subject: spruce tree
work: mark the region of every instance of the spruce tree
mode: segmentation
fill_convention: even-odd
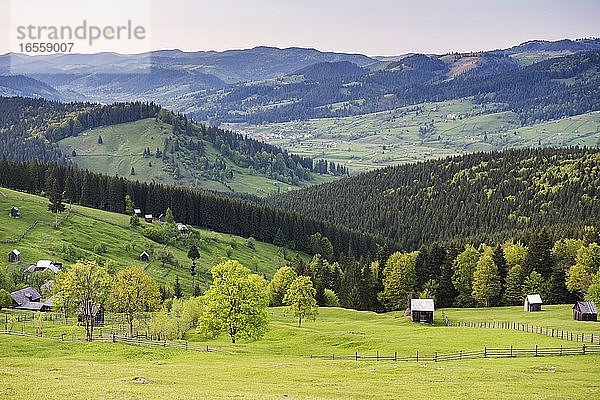
[[[183,298],[183,291],[178,277],[177,275],[175,281],[174,285],[173,294],[174,297],[179,299]]]

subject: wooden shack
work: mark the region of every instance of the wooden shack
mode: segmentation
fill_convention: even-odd
[[[141,262],[148,262],[150,257],[148,253],[145,251],[143,251],[140,255],[139,257]]]
[[[13,218],[19,218],[20,216],[20,210],[16,207],[13,206],[10,211],[10,216]]]
[[[92,324],[94,326],[103,326],[105,319],[105,309],[103,305],[95,303],[89,309],[82,303],[78,308],[78,323],[84,323],[85,317],[85,313],[91,312]]]
[[[13,249],[12,251],[8,253],[8,262],[16,263],[20,262],[20,253],[17,249]]]
[[[434,299],[411,299],[410,305],[411,317],[412,322],[426,323],[433,324],[434,320]]]
[[[596,305],[593,301],[578,301],[573,307],[573,316],[574,320],[583,321],[597,321],[598,312]]]
[[[154,222],[153,221],[153,215],[151,214],[145,214],[144,218],[145,222],[150,223]]]
[[[534,312],[541,311],[542,309],[542,305],[543,303],[540,295],[538,294],[530,294],[532,295],[527,295],[524,302],[524,311],[529,312]]]

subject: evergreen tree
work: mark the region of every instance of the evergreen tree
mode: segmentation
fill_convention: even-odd
[[[518,305],[522,303],[524,299],[523,291],[524,292],[523,286],[525,278],[524,272],[522,267],[518,264],[512,267],[511,267],[507,275],[504,286],[505,288],[502,302],[506,305]]]
[[[165,223],[169,224],[170,225],[174,225],[175,223],[175,221],[171,207],[167,208],[165,215]]]
[[[180,299],[183,298],[183,292],[182,287],[180,283],[179,278],[180,277],[176,276],[173,289],[173,297]]]
[[[130,195],[126,195],[124,199],[125,207],[125,214],[130,215],[134,215],[134,204],[132,199]]]
[[[538,234],[533,234],[529,242],[527,254],[524,264],[524,269],[527,276],[533,271],[538,272],[544,279],[549,277],[552,271],[554,261],[552,253],[553,243],[548,232],[544,227]]]
[[[62,191],[55,176],[51,174],[48,178],[47,187],[47,194],[49,201],[48,210],[54,213],[62,213],[65,209],[63,202],[62,204],[63,196]]]
[[[273,244],[276,246],[281,247],[285,247],[286,245],[286,239],[284,234],[281,228],[279,227],[273,239]]]
[[[498,276],[500,283],[500,292],[499,297],[503,297],[502,296],[504,289],[504,283],[506,279],[508,272],[508,263],[506,259],[504,251],[502,246],[498,245],[494,250],[492,257],[493,261],[497,268]]]
[[[101,145],[103,144],[103,140],[101,135],[99,135],[98,138],[97,142],[100,146]]]

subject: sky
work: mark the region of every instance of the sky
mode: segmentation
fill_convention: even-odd
[[[0,0],[0,53],[19,50],[20,43],[35,42],[38,38],[18,39],[17,31],[18,26],[79,26],[82,22],[102,28],[124,25],[130,20],[134,26],[144,27],[144,40],[117,40],[97,39],[91,46],[88,39],[76,41],[75,51],[89,53],[104,51],[134,53],[157,49],[181,49],[187,51],[251,48],[260,45],[282,47],[310,47],[325,51],[351,52],[372,55],[393,55],[415,52],[440,54],[452,51],[474,51],[508,47],[533,39],[551,40],[600,36],[600,0],[543,1],[539,0],[497,0],[487,1],[465,0],[415,0],[300,0],[296,1],[272,0],[113,0],[93,1],[71,0]]]

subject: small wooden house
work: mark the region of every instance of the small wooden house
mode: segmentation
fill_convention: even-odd
[[[145,214],[144,218],[145,222],[150,223],[154,222],[153,221],[153,215],[151,214]]]
[[[18,208],[13,206],[10,211],[10,216],[13,218],[19,218],[20,216],[20,212]]]
[[[8,262],[16,263],[20,262],[20,253],[17,249],[13,249],[8,255]]]
[[[413,322],[426,323],[433,324],[434,320],[434,299],[411,299],[410,306],[411,315],[411,319]]]
[[[134,209],[134,214],[139,217],[141,217],[142,213],[141,209],[137,208]]]
[[[105,319],[105,310],[104,306],[100,304],[94,303],[91,308],[91,314],[92,322],[93,326],[103,326]],[[85,312],[89,311],[85,309],[83,302],[78,308],[78,323],[83,323],[85,318]]]
[[[32,273],[38,271],[47,271],[47,270],[51,271],[55,274],[61,271],[62,263],[57,263],[50,260],[39,260],[35,265],[30,265],[25,271],[25,273]]]
[[[592,301],[578,301],[573,307],[573,316],[574,320],[583,321],[597,321],[598,312],[596,304]]]
[[[538,294],[534,294],[530,295],[527,295],[524,302],[524,311],[528,312],[532,312],[541,311],[542,309],[542,305],[543,303],[540,295]]]
[[[149,258],[150,258],[149,254],[145,251],[143,251],[140,255],[139,257],[141,262],[149,262]]]

